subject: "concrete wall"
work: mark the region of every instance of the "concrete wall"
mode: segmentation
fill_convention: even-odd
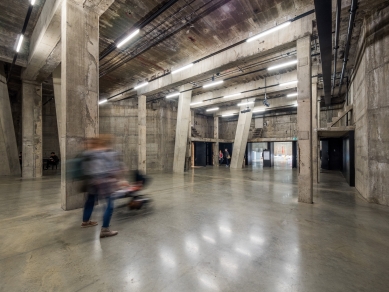
[[[351,90],[354,107],[353,113],[356,127],[355,134],[355,154],[356,188],[367,201],[385,205],[389,205],[389,185],[385,180],[389,175],[389,73],[389,52],[387,44],[389,43],[389,7],[371,15],[366,16],[363,27],[359,44],[360,48],[360,57],[355,72],[352,77]]]
[[[207,116],[195,113],[194,114],[194,122],[192,122],[193,125],[196,130],[200,135],[203,138],[213,138],[213,128],[214,118],[211,116]]]
[[[146,162],[147,171],[163,170],[167,171],[171,171],[173,166],[175,131],[177,114],[176,107],[176,103],[161,100],[156,104],[147,103],[146,139],[147,143]],[[137,99],[131,99],[113,103],[107,103],[101,106],[99,112],[100,121],[99,122],[99,129],[101,134],[113,134],[116,138],[115,149],[123,155],[123,159],[126,165],[131,169],[136,169],[138,164],[138,130]],[[152,110],[153,106],[157,110]]]
[[[55,152],[58,157],[60,157],[59,139],[58,134],[57,122],[55,104],[54,99],[42,106],[43,123],[42,128],[43,142],[42,144],[43,158],[48,158],[51,152]]]

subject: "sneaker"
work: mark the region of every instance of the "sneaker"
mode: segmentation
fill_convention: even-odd
[[[103,228],[101,229],[100,238],[101,238],[114,236],[118,234],[118,231],[112,231],[108,228]]]
[[[90,227],[98,225],[98,223],[94,221],[90,221],[86,222],[82,222],[81,227],[83,228]]]

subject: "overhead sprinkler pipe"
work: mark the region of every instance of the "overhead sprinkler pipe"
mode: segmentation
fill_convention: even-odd
[[[337,0],[336,15],[336,22],[335,35],[334,54],[334,63],[333,76],[332,91],[332,95],[334,95],[335,86],[336,84],[335,79],[336,81],[336,76],[337,68],[336,70],[338,54],[339,42],[340,25],[341,9],[341,0]]]
[[[357,7],[357,0],[352,0],[352,2],[350,10],[349,22],[348,27],[347,40],[345,48],[342,71],[341,72],[339,89],[338,96],[339,94],[340,96],[343,83],[343,80],[345,73],[348,60],[349,53],[354,24]]]

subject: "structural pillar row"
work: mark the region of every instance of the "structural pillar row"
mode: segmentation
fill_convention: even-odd
[[[18,154],[15,131],[13,122],[12,113],[9,97],[8,91],[8,87],[6,83],[6,77],[4,71],[4,63],[0,61],[0,151],[2,159],[0,165],[0,176],[5,175],[20,175],[21,171],[19,163]]]
[[[42,84],[32,81],[23,80],[22,83],[22,154],[22,178],[37,178],[42,177],[43,164],[42,149]]]
[[[214,125],[213,129],[214,135],[213,134],[215,140],[217,141],[213,143],[213,165],[215,166],[219,166],[219,118],[218,116],[214,116]]]
[[[247,144],[250,126],[252,119],[252,111],[254,107],[254,103],[255,99],[244,99],[248,102],[254,102],[246,106],[242,106],[240,109],[235,138],[230,167],[234,169],[242,168],[245,153]],[[247,108],[251,111],[244,113],[240,112],[243,110],[246,110]]]
[[[176,132],[174,153],[173,172],[178,173],[183,173],[185,168],[185,163],[187,148],[187,143],[191,143],[188,135],[191,118],[190,105],[192,93],[191,91],[182,92],[184,91],[192,88],[192,84],[186,84],[181,86],[179,91],[181,92],[179,96],[177,114]]]
[[[313,183],[312,160],[312,108],[311,104],[312,100],[312,85],[311,50],[311,37],[310,35],[297,40],[297,55],[298,63],[297,68],[298,92],[297,103],[298,101],[297,116],[298,140],[298,172],[298,202],[313,203]]]
[[[146,174],[146,120],[146,113],[147,115],[146,106],[146,96],[141,94],[138,98],[138,170],[142,172],[144,174]]]
[[[64,210],[70,210],[82,207],[84,202],[84,198],[79,192],[79,182],[70,180],[67,176],[66,165],[66,161],[73,158],[83,150],[85,138],[96,137],[98,134],[98,123],[99,111],[98,106],[99,80],[98,76],[99,52],[99,11],[90,6],[97,1],[88,1],[87,6],[82,3],[86,1],[79,1],[62,1],[61,31],[61,99],[60,106],[61,110],[60,121],[61,130],[59,132],[61,136],[60,140],[61,156],[61,205]]]

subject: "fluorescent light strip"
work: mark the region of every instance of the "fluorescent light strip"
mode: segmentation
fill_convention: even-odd
[[[298,93],[291,93],[293,94],[288,94],[287,97],[293,97],[298,96]]]
[[[107,102],[109,100],[105,99],[103,99],[99,101],[99,104],[103,104]]]
[[[195,64],[192,63],[190,64],[189,64],[185,66],[178,69],[172,71],[171,74],[175,74],[191,67]]]
[[[120,48],[122,46],[136,35],[138,34],[140,30],[138,29],[136,30],[128,36],[117,45],[117,48]]]
[[[249,102],[240,103],[236,106],[242,106],[252,104],[255,102],[253,101]]]
[[[247,42],[250,42],[265,36],[279,30],[284,28],[290,25],[291,23],[291,21],[289,21],[282,24],[272,28],[259,34],[248,39],[247,38]]]
[[[298,105],[297,101],[294,105],[296,108]]]
[[[264,109],[259,109],[252,111],[252,113],[263,112],[266,110]]]
[[[218,85],[224,82],[225,81],[222,80],[218,81],[204,85],[203,88],[206,88]]]
[[[179,96],[180,92],[175,92],[177,93],[173,93],[166,96],[166,98],[171,98],[172,97]]]
[[[35,0],[30,0],[31,5],[33,6],[35,4]]]
[[[236,115],[233,113],[231,114],[227,114],[221,116],[223,117],[228,117]]]
[[[241,93],[237,93],[237,94],[228,95],[223,97],[224,98],[228,98],[237,96],[241,95]]]
[[[142,83],[134,87],[135,91],[136,90],[149,84],[147,83],[149,82],[146,82]]]
[[[298,83],[297,79],[296,81],[293,81],[279,84],[279,86],[286,86],[296,84]]]
[[[204,102],[202,101],[198,102],[195,102],[190,104],[190,106],[201,104]]]
[[[205,110],[208,112],[212,111],[216,111],[219,110],[219,107],[214,107],[216,108],[212,108]]]
[[[23,41],[24,36],[22,35],[20,35],[18,43],[16,50],[16,52],[19,52]]]
[[[285,67],[297,64],[297,60],[295,60],[281,64],[269,67],[267,70],[272,71],[270,70],[274,70],[276,69]]]

